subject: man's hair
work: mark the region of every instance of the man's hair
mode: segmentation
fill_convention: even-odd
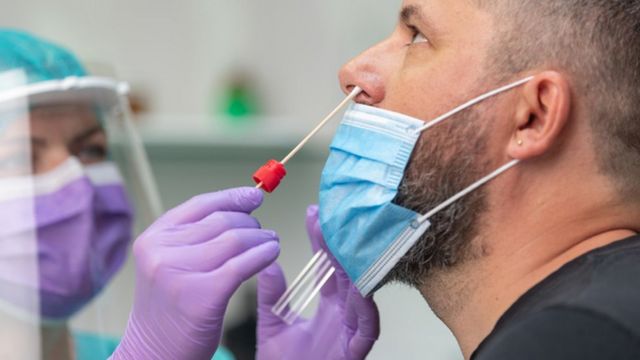
[[[599,171],[612,178],[620,196],[634,199],[640,197],[640,0],[476,0],[480,6],[494,15],[497,32],[495,41],[487,59],[489,68],[499,77],[510,78],[514,73],[542,67],[567,73],[574,91],[580,94],[593,132],[593,138]]]

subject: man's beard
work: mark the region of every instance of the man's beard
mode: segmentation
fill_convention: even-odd
[[[419,213],[425,214],[491,172],[486,153],[489,124],[483,122],[478,109],[473,109],[449,119],[446,124],[437,126],[425,133],[417,144],[394,203]],[[472,249],[472,240],[478,232],[481,215],[487,207],[486,190],[480,188],[430,218],[431,227],[401,259],[383,281],[382,285],[395,281],[407,284],[416,288],[421,287],[434,271],[447,269],[456,266],[476,254]]]

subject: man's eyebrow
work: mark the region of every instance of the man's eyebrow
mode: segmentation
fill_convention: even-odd
[[[403,23],[410,23],[414,17],[421,17],[422,13],[420,7],[416,5],[407,5],[402,8],[400,14],[400,18]]]
[[[414,26],[419,25],[415,23],[418,22],[420,26],[419,27],[427,32],[426,36],[437,37],[440,32],[434,26],[434,24],[423,10],[421,6],[417,5],[407,5],[402,8],[399,15],[401,22],[407,25]]]

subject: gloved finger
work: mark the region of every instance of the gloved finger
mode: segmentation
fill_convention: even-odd
[[[319,221],[319,208],[313,205],[308,208],[306,226],[307,224],[307,231],[312,242],[312,247],[314,252],[321,250],[326,253],[335,269],[335,273],[323,288],[321,293],[324,297],[336,294],[337,293],[341,299],[346,299],[348,291],[351,286],[351,281],[339,263],[328,248],[324,239]]]
[[[216,212],[201,220],[194,223],[176,225],[163,229],[162,244],[172,246],[176,246],[195,245],[209,241],[221,235],[226,231],[233,229],[256,229],[260,228],[259,222],[252,216],[244,213],[236,212]]]
[[[286,290],[286,281],[282,270],[278,263],[274,262],[258,274],[258,311],[257,340],[259,345],[264,340],[268,339],[277,334],[287,325],[283,320],[272,312],[273,307]]]
[[[212,240],[191,246],[181,247],[176,247],[171,256],[171,260],[175,267],[182,268],[189,271],[206,272],[210,272],[220,267],[230,259],[265,243],[279,240],[277,235],[274,231],[259,229],[235,229],[224,232],[223,234]]]
[[[349,294],[346,305],[345,325],[352,331],[356,329],[354,334],[349,342],[348,347],[351,358],[358,359],[364,359],[370,351],[379,336],[380,330],[380,324],[378,308],[372,297],[363,298],[354,286],[349,292]]]
[[[350,279],[342,267],[337,261],[331,254],[327,252],[329,254],[331,263],[335,269],[335,272],[332,278],[333,283],[335,288],[334,292],[338,297],[344,301],[347,297],[350,289],[353,285]]]
[[[191,223],[199,221],[213,213],[219,211],[225,211],[249,213],[258,208],[262,203],[264,195],[262,191],[251,187],[243,187],[199,195],[174,208],[161,217],[159,221],[165,224],[172,225]]]
[[[219,267],[211,273],[220,284],[222,292],[229,296],[244,282],[265,268],[276,260],[279,254],[280,248],[278,241],[270,241],[261,245],[251,248],[240,254],[227,260],[223,265]]]
[[[329,258],[330,261],[335,270],[335,272],[331,278],[331,283],[332,283],[323,295],[337,295],[340,299],[345,300],[350,289],[352,285],[351,281],[349,277],[340,264],[329,250],[329,249],[323,239],[321,239],[320,245]]]
[[[307,207],[305,223],[307,232],[311,243],[311,247],[314,254],[315,253],[320,250],[322,250],[321,245],[322,241],[322,234],[319,223],[319,209],[318,205],[311,205]]]
[[[219,236],[225,232],[232,229],[259,229],[261,226],[257,219],[245,213],[237,212],[215,212],[198,222],[190,224],[179,225],[178,228],[184,232],[184,235],[172,237],[175,243],[179,245],[192,244],[196,244],[206,242]]]
[[[329,257],[330,262],[332,257],[324,246],[323,248],[324,242],[318,216],[319,216],[319,209],[317,205],[310,205],[307,209],[305,222],[307,233],[311,242],[311,246],[314,254],[321,250],[325,251]],[[322,288],[321,291],[321,296],[327,297],[335,293],[337,290],[336,276],[332,276]]]

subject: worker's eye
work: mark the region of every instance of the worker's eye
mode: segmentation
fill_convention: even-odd
[[[80,160],[82,164],[86,165],[93,164],[100,162],[105,161],[107,156],[107,151],[105,146],[98,144],[90,144],[81,147],[74,155]]]
[[[411,42],[408,46],[416,44],[427,43],[429,42],[425,35],[420,32],[416,27],[412,26],[410,26],[410,30],[412,34],[412,38]]]

